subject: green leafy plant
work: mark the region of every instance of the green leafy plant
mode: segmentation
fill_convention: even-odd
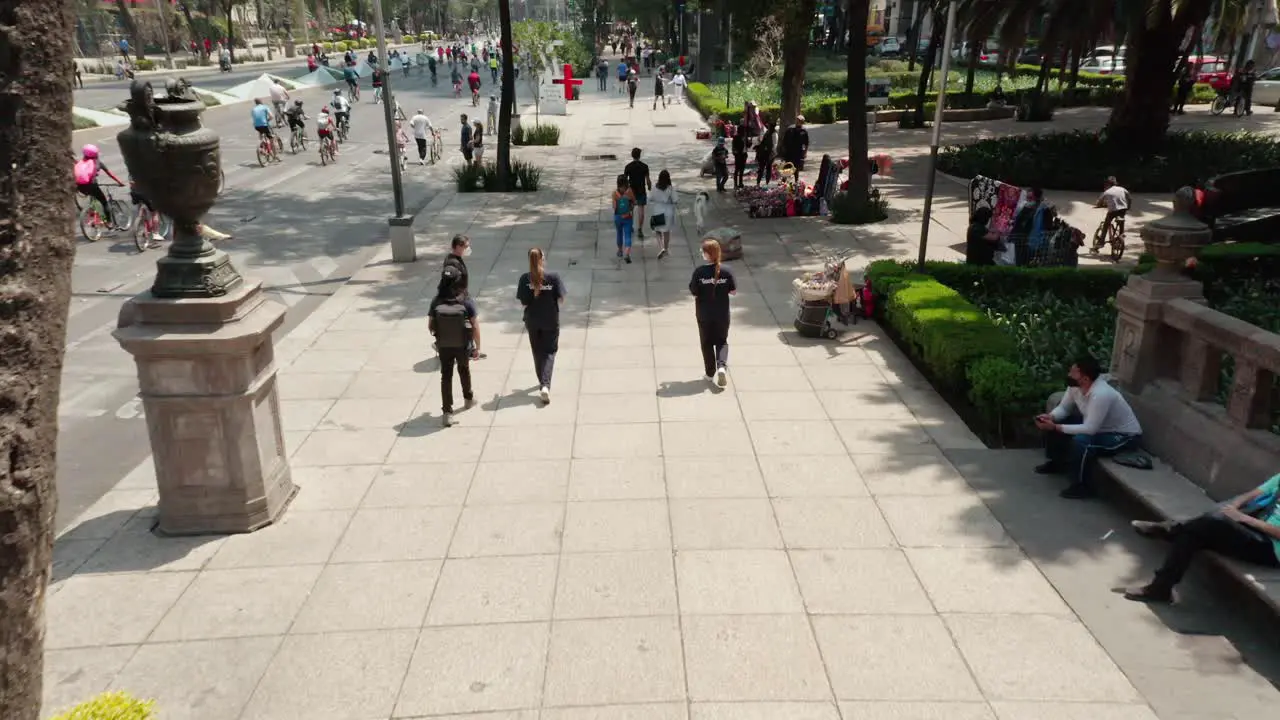
[[[495,162],[489,161],[480,166],[469,163],[453,168],[453,174],[456,188],[460,193],[473,192],[532,192],[539,188],[542,170],[531,163],[513,158],[511,162],[511,169],[508,186],[504,188],[499,185],[497,166]]]
[[[89,129],[99,127],[96,122],[88,118],[78,115],[73,115],[73,129],[76,130]]]
[[[90,700],[54,717],[53,720],[151,720],[154,716],[154,701],[149,700],[145,701],[137,699],[123,692],[109,692],[101,694]]]
[[[858,225],[879,222],[887,219],[888,215],[887,211],[888,205],[887,201],[880,198],[877,194],[860,201],[856,198],[850,198],[847,192],[837,192],[832,198],[831,207],[829,208],[831,221],[837,224],[853,224]]]
[[[555,125],[539,125],[526,127],[522,125],[512,131],[511,139],[514,145],[529,146],[554,146],[559,144],[560,128]]]
[[[1200,131],[1171,133],[1165,137],[1159,150],[1151,154],[1137,154],[1131,148],[1115,144],[1105,132],[1074,131],[983,139],[966,145],[946,147],[939,153],[938,170],[962,177],[982,175],[1013,184],[1065,190],[1098,192],[1102,178],[1112,175],[1133,192],[1168,192],[1222,173],[1280,165],[1280,143],[1267,136],[1245,132],[1215,133]]]
[[[453,176],[458,193],[481,192],[485,190],[483,169],[472,163],[467,163],[453,168]]]
[[[515,177],[520,190],[527,192],[535,191],[539,188],[542,172],[541,168],[524,161],[516,160],[512,162],[512,173]]]

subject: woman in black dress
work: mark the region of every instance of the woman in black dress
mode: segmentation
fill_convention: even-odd
[[[543,251],[536,247],[529,251],[529,271],[521,276],[518,282],[517,297],[524,308],[524,323],[528,334],[533,356],[535,370],[540,388],[540,400],[549,404],[555,356],[558,351],[559,323],[559,309],[565,297],[565,288],[559,275],[545,271],[545,257]]]

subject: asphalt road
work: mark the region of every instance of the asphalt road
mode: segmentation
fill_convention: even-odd
[[[387,220],[394,212],[382,106],[374,105],[366,78],[363,101],[353,109],[351,138],[342,147],[337,165],[321,167],[315,142],[295,157],[286,149],[281,163],[262,168],[256,160],[256,135],[250,123],[248,103],[212,108],[204,114],[204,124],[220,134],[226,183],[222,198],[206,218],[208,225],[235,238],[222,244],[242,274],[263,280],[268,293],[290,308],[276,339],[282,338],[364,263],[387,238]],[[148,288],[154,276],[154,264],[164,249],[138,253],[131,236],[123,234],[92,243],[81,240],[73,269],[73,292],[62,386],[58,464],[59,530],[151,454],[132,359],[111,336],[121,306],[132,296]],[[422,167],[412,161],[404,181],[406,208],[415,213],[452,179],[450,167],[462,160],[453,148],[458,114],[471,109],[469,99],[452,99],[446,80],[432,88],[428,76],[415,75],[392,86],[407,114],[422,106],[445,136],[445,156],[439,165]],[[122,179],[125,170],[115,138],[116,128],[76,132],[76,147],[91,141],[101,147],[105,164]],[[311,116],[329,98],[333,87],[297,92]],[[127,202],[128,192],[115,187],[114,196]]]

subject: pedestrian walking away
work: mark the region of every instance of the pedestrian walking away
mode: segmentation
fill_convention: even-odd
[[[665,109],[668,106],[664,93],[664,78],[660,70],[654,74],[655,80],[653,110],[656,110],[660,101]]]
[[[617,187],[612,196],[617,246],[617,257],[623,259],[630,265],[631,262],[633,209],[635,204],[635,196],[630,188],[626,174],[622,174],[617,177]]]
[[[775,123],[770,123],[767,130],[756,147],[756,161],[757,165],[756,186],[760,185],[762,180],[767,183],[772,181],[772,165],[777,134]]]
[[[450,250],[443,263],[443,271],[453,267],[460,275],[460,284],[459,288],[463,294],[468,293],[468,270],[464,259],[471,254],[471,245],[468,235],[457,234],[452,238]]]
[[[461,128],[461,132],[460,136],[461,144],[461,149],[465,162],[471,164],[473,157],[472,128],[465,113],[460,116]]]
[[[474,396],[470,371],[470,362],[480,356],[480,329],[475,305],[460,287],[461,276],[456,268],[446,266],[443,273],[437,295],[430,303],[428,329],[435,338],[441,370],[442,423],[446,427],[453,425],[453,374],[456,367],[460,382],[465,408],[474,406]]]
[[[528,252],[529,270],[519,278],[517,290],[517,298],[523,307],[523,321],[528,335],[542,402],[549,404],[555,358],[558,351],[559,327],[559,311],[565,297],[565,289],[559,274],[547,272],[545,268],[545,256],[540,248],[535,247]]]
[[[412,128],[417,147],[421,165],[425,164],[428,150],[428,140],[433,127],[429,119],[425,114],[423,109],[419,108],[409,121]]]
[[[689,285],[690,293],[695,297],[695,310],[705,374],[708,381],[721,388],[727,385],[728,337],[730,322],[730,296],[736,294],[736,282],[732,271],[721,264],[721,247],[715,239],[705,239],[702,244],[702,253],[704,264],[694,270]]]
[[[747,135],[748,127],[745,123],[738,127],[732,142],[732,151],[734,159],[734,169],[733,180],[735,189],[743,188],[743,180],[748,158],[747,145],[748,139]]]
[[[716,184],[716,190],[719,192],[725,192],[725,186],[729,178],[728,161],[728,151],[725,145],[725,139],[722,137],[717,139],[717,143],[712,151],[711,156]]]
[[[633,148],[631,152],[632,161],[624,167],[624,173],[627,177],[629,186],[635,199],[636,210],[635,215],[634,228],[639,238],[644,239],[644,225],[648,191],[652,185],[648,165],[640,160],[642,152],[640,148]]]
[[[657,257],[661,260],[669,254],[671,228],[675,226],[677,196],[668,171],[664,169],[659,173],[658,180],[649,196],[649,206],[651,227],[657,235],[660,249]]]

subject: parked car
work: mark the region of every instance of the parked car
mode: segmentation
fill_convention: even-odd
[[[1126,54],[1127,46],[1122,45],[1118,46],[1108,45],[1104,45],[1095,47],[1086,57],[1086,60],[1098,58],[1115,58],[1123,60]]]
[[[1280,102],[1280,66],[1259,73],[1255,82],[1252,95],[1252,104],[1256,106],[1267,106],[1276,107]]]
[[[1087,73],[1103,75],[1110,75],[1123,76],[1125,73],[1125,63],[1123,57],[1105,56],[1103,57],[1096,57],[1087,59],[1080,64],[1079,69],[1080,73]]]
[[[981,66],[994,66],[1000,63],[1000,53],[998,47],[988,43],[978,54],[978,64]]]
[[[1205,83],[1219,91],[1226,91],[1230,86],[1232,74],[1228,70],[1227,60],[1213,56],[1191,56],[1188,60],[1192,67],[1198,83]]]
[[[1043,61],[1043,54],[1039,48],[1034,46],[1025,48],[1020,52],[1017,58],[1017,64],[1032,65],[1040,66]]]
[[[875,49],[877,55],[887,58],[896,58],[901,56],[904,48],[897,37],[885,37],[879,41]]]

